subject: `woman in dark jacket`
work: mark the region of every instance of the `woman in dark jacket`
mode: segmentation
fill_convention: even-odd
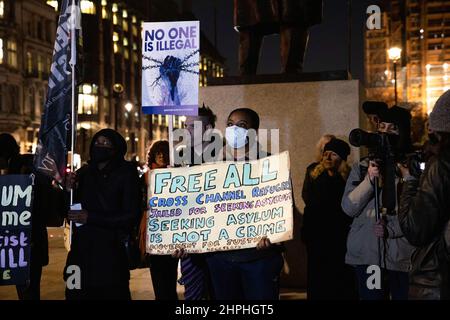
[[[73,230],[71,250],[68,254],[64,276],[65,281],[71,274],[67,268],[73,265],[79,267],[81,274],[81,288],[70,288],[66,285],[66,299],[115,299],[126,300],[130,299],[128,260],[124,240],[130,233],[133,226],[137,225],[140,214],[141,199],[137,169],[133,164],[124,160],[126,152],[126,142],[120,134],[110,129],[103,129],[94,135],[90,148],[90,160],[88,164],[80,169],[76,175],[74,193],[74,203],[81,203],[82,210],[69,210],[68,219],[73,222]]]
[[[401,228],[407,240],[413,245],[417,247],[412,257],[412,269],[409,275],[410,280],[409,293],[409,299],[432,300],[450,300],[450,294],[450,157],[450,89],[438,99],[429,118],[429,141],[428,146],[429,158],[426,167],[419,180],[409,169],[399,164],[404,182],[400,199],[400,207],[398,217]]]
[[[283,266],[282,245],[272,244],[267,237],[263,237],[255,248],[227,251],[214,252],[207,255],[207,261],[211,276],[212,285],[214,292],[214,298],[218,300],[279,300],[279,278]],[[249,160],[250,141],[249,140],[248,129],[259,130],[259,115],[254,111],[247,108],[240,108],[232,111],[228,117],[227,123],[226,136],[227,143],[232,147],[230,157],[235,160]],[[263,157],[262,152],[258,154],[258,159]]]
[[[307,249],[308,260],[307,269],[307,298],[311,300],[324,299],[349,299],[356,298],[356,291],[351,269],[345,263],[346,241],[351,219],[345,215],[341,208],[341,201],[344,191],[348,168],[345,162],[350,152],[350,147],[344,141],[333,138],[325,145],[321,162],[310,164],[307,170],[302,192],[302,196],[305,203],[303,226],[301,235]]]

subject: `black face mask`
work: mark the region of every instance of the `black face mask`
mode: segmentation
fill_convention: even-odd
[[[112,159],[114,155],[114,149],[110,148],[100,147],[93,147],[91,155],[91,160],[95,163],[100,163],[108,161]]]

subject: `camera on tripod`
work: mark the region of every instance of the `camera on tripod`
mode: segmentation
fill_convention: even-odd
[[[350,144],[356,147],[366,146],[369,151],[369,159],[376,161],[379,166],[382,166],[389,162],[392,164],[399,163],[408,167],[412,176],[419,178],[425,167],[425,156],[422,149],[412,152],[405,152],[409,149],[408,146],[399,146],[400,140],[397,136],[385,133],[373,133],[367,132],[361,129],[355,129],[350,132],[349,139]]]

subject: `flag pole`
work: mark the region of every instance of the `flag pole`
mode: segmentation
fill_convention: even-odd
[[[72,81],[71,92],[71,147],[70,168],[70,172],[73,173],[74,167],[75,135],[76,131],[75,124],[76,126],[75,117],[75,89],[76,85],[75,81],[76,65],[76,59],[77,55],[76,50],[76,25],[77,21],[76,0],[72,0],[71,15],[70,14],[71,28],[70,34],[71,44],[71,57],[70,61]],[[70,220],[69,246],[71,245],[72,239],[73,224]],[[70,195],[70,205],[73,205],[73,188],[71,188]]]
[[[169,115],[169,129],[168,127],[169,133],[169,154],[170,166],[173,167],[174,167],[174,154],[173,133],[173,115]]]

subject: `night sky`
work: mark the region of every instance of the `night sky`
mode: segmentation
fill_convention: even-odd
[[[333,70],[343,70],[347,68],[348,36],[347,25],[348,17],[347,0],[324,0],[323,20],[321,25],[316,25],[310,29],[310,40],[305,59],[304,72],[310,72]],[[228,75],[238,75],[238,34],[233,28],[233,0],[193,0],[193,11],[200,21],[202,30],[214,44],[214,5],[217,9],[217,46],[220,53],[225,57]],[[378,3],[374,0],[352,0],[352,64],[351,69],[353,78],[362,80],[364,76],[363,59],[363,52],[364,48],[363,35],[367,15],[366,10],[368,5]],[[279,50],[279,35],[265,37],[258,73],[262,74],[277,73],[281,70]]]

